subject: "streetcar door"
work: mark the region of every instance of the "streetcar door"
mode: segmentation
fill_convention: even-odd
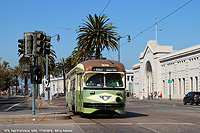
[[[82,102],[82,98],[81,85],[81,76],[79,73],[77,76],[77,84],[76,97],[77,95],[76,99],[76,103],[77,111],[81,111]]]
[[[75,93],[74,95],[75,91],[75,79],[73,79],[70,83],[70,106],[73,111],[75,111],[75,100],[74,102],[75,98]]]

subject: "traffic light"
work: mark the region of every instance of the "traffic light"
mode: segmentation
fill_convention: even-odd
[[[32,55],[33,45],[33,36],[31,35],[27,35],[25,41],[26,39],[25,45],[27,49],[25,54],[31,56]]]
[[[34,84],[41,84],[42,82],[42,67],[40,66],[33,66],[35,65],[31,66],[31,83]]]
[[[44,57],[46,54],[50,54],[50,43],[49,42],[51,41],[51,37],[49,36],[45,36],[44,39],[45,43],[44,41],[43,48],[43,53]]]
[[[43,33],[37,33],[36,36],[36,41],[35,54],[37,56],[41,56],[43,52],[44,38],[43,40],[44,36]]]
[[[25,46],[24,39],[19,39],[18,42],[19,43],[21,44],[18,44],[19,50],[18,51],[19,55],[24,54],[25,54]]]

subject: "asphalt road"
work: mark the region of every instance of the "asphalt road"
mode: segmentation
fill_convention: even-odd
[[[29,111],[29,113],[32,108],[31,106],[31,102],[28,97],[18,96],[12,96],[14,97],[9,97],[9,99],[8,100],[0,101],[0,115],[12,114],[13,115],[21,115],[19,114],[24,113],[22,114],[26,113],[26,111]],[[23,112],[21,112],[22,110]]]
[[[18,116],[23,115],[32,115],[32,97],[16,96],[11,96],[6,100],[0,101],[0,118],[5,115],[8,116],[14,115]],[[58,101],[61,99],[59,99],[55,101],[58,102],[56,106],[55,106],[51,103],[48,105],[47,102],[43,102],[43,105],[45,105],[41,107],[40,102],[42,100],[35,100],[35,114],[48,114],[63,113],[67,111],[66,107],[64,105],[66,104],[62,104],[62,103]],[[46,104],[47,106],[45,106]]]
[[[124,133],[137,132],[146,133],[150,132],[161,133],[167,133],[188,132],[199,133],[200,129],[200,105],[183,105],[182,103],[153,101],[138,101],[140,100],[132,101],[129,100],[126,105],[126,114],[115,117],[100,116],[96,117],[89,117],[83,118],[78,115],[72,116],[72,119],[48,121],[0,121],[0,132],[42,132],[40,133],[49,132],[71,132],[78,133],[83,132],[88,133],[92,133],[96,132],[101,133],[107,133],[114,132],[119,133],[123,132]]]

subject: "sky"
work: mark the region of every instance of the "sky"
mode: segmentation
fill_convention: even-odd
[[[120,39],[120,60],[125,66],[125,68],[130,70],[134,64],[139,63],[139,57],[141,52],[143,52],[149,40],[155,40],[155,26],[154,26],[145,32],[136,37],[135,36],[155,23],[155,16],[157,16],[157,22],[165,17],[186,3],[191,0],[110,0],[36,0],[32,1],[28,0],[0,0],[0,43],[0,56],[2,60],[8,61],[11,67],[17,66],[19,58],[17,54],[18,52],[18,39],[23,38],[23,33],[26,32],[42,31],[51,36],[58,34],[60,34],[60,40],[58,43],[56,37],[52,38],[51,44],[52,44],[57,56],[57,62],[61,58],[65,58],[69,57],[76,46],[78,41],[76,39],[79,34],[75,32],[82,23],[90,13],[93,17],[95,14],[100,15],[102,11],[111,19],[107,22],[117,27],[116,32],[122,37],[129,35],[133,38],[129,43],[126,37]],[[199,36],[200,34],[200,22],[199,11],[200,0],[192,0],[190,3],[162,21],[157,24],[158,30],[163,29],[158,32],[158,37],[157,41],[159,45],[166,45],[173,46],[174,51],[200,44]],[[118,60],[118,51],[104,50],[102,55],[108,59],[113,60]]]

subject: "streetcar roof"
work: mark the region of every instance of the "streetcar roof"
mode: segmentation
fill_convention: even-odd
[[[102,68],[111,68],[109,67],[117,68],[117,72],[125,72],[125,69],[123,64],[119,62],[115,61],[102,59],[97,59],[99,60],[90,60],[82,62],[77,65],[77,67],[79,67],[86,71],[93,71],[94,66],[95,67]]]

